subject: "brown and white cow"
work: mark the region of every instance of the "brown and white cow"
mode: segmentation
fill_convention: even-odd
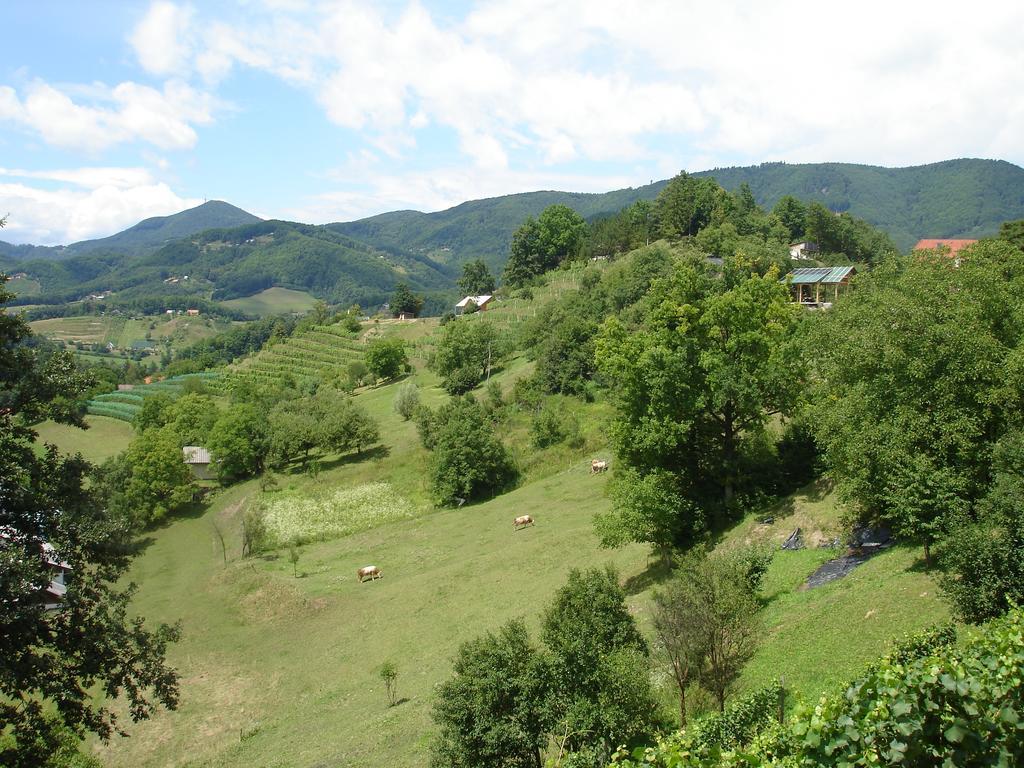
[[[593,459],[591,465],[591,474],[594,474],[607,471],[609,467],[609,461],[603,460]]]
[[[529,525],[533,525],[535,520],[529,515],[523,515],[514,518],[514,530],[518,530]]]
[[[377,566],[371,565],[357,569],[357,577],[360,583],[364,582],[368,577],[371,581],[382,577],[382,570]]]

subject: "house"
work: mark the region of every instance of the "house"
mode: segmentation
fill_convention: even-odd
[[[795,270],[784,279],[790,286],[793,302],[813,308],[828,308],[847,289],[856,270],[853,266],[802,268]]]
[[[44,609],[48,611],[58,609],[67,591],[67,575],[72,569],[69,564],[59,559],[53,546],[47,542],[42,542],[40,546],[40,555],[47,566],[50,574],[50,582],[38,588],[37,599],[43,603]],[[5,526],[0,532],[0,538],[4,543],[16,541],[17,537],[15,529]]]
[[[490,295],[480,295],[478,296],[466,296],[455,305],[455,314],[463,314],[468,306],[471,302],[476,305],[479,311],[486,311],[487,306],[494,296]]]
[[[800,242],[791,244],[788,246],[791,259],[798,260],[808,260],[816,257],[820,250],[818,245],[813,242]]]
[[[186,313],[189,316],[199,316],[200,312],[200,310],[196,309],[188,309]]]
[[[973,244],[979,242],[975,239],[921,239],[914,247],[914,251],[923,250],[932,250],[942,248],[948,250],[948,256],[953,259],[958,267],[960,263],[960,258],[958,254],[961,250]]]
[[[213,478],[213,474],[210,469],[211,459],[209,452],[206,448],[198,446],[186,446],[182,448],[184,464],[188,465],[196,479],[204,480]]]

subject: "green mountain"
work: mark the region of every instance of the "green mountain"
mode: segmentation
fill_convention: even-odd
[[[644,187],[623,189],[601,194],[542,191],[517,194],[466,202],[447,210],[435,213],[423,213],[411,210],[391,212],[351,222],[326,225],[329,229],[388,250],[427,257],[440,264],[456,266],[478,257],[483,258],[491,269],[500,272],[507,258],[511,235],[527,216],[538,216],[547,206],[558,203],[567,204],[587,218],[619,211],[639,199],[655,197],[666,182],[659,182]]]
[[[768,163],[750,167],[714,169],[693,174],[713,177],[730,192],[745,182],[749,184],[758,203],[770,209],[782,195],[823,202],[835,211],[848,211],[887,232],[901,248],[909,248],[921,237],[974,237],[995,234],[1002,221],[1024,218],[1024,169],[1004,161],[966,159],[902,168],[834,163],[802,164]],[[480,256],[496,271],[504,265],[512,232],[530,215],[535,216],[552,203],[566,204],[587,218],[615,212],[639,199],[654,199],[667,182],[661,181],[648,185],[600,194],[556,192],[533,192],[473,201],[436,213],[397,211],[351,222],[326,225],[332,229],[378,247],[427,255],[441,263],[457,265]]]
[[[105,249],[60,261],[42,260],[19,262],[18,267],[40,282],[42,295],[32,297],[33,303],[60,303],[76,300],[92,293],[114,291],[114,301],[144,302],[146,309],[172,297],[192,297],[220,300],[249,296],[272,286],[296,289],[338,303],[356,302],[368,306],[386,301],[397,282],[405,281],[417,291],[443,291],[453,286],[452,277],[429,259],[387,253],[323,227],[274,220],[258,221],[240,227],[209,229],[192,236],[180,238],[144,255],[113,253]]]
[[[837,212],[847,211],[887,232],[900,248],[909,249],[921,238],[967,237],[972,238],[996,234],[1001,222],[1024,218],[1024,169],[1002,160],[957,159],[927,165],[897,168],[837,163],[801,164],[769,163],[748,167],[715,169],[694,175],[713,176],[725,189],[734,190],[744,183],[749,185],[758,203],[770,209],[785,194],[806,201],[817,200]]]
[[[14,245],[0,241],[0,255],[20,260],[39,259],[66,259],[98,251],[136,254],[155,250],[171,241],[213,228],[229,228],[262,221],[257,217],[224,201],[209,201],[195,207],[169,216],[148,218],[125,230],[105,238],[82,241],[66,246],[54,246]]]

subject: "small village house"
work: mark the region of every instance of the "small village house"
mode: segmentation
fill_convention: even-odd
[[[959,252],[965,248],[978,242],[976,239],[921,239],[914,247],[914,251],[942,249],[948,252],[948,256],[953,259],[956,265],[959,266],[960,262]]]
[[[188,465],[194,477],[201,480],[213,479],[213,474],[210,467],[211,459],[209,452],[206,448],[199,446],[186,446],[182,448],[184,464]]]
[[[798,260],[807,260],[818,257],[819,247],[815,242],[800,242],[791,244],[788,246],[791,259]]]
[[[44,604],[44,609],[48,611],[58,609],[67,591],[67,577],[72,569],[69,564],[59,559],[53,546],[47,542],[43,542],[40,546],[40,555],[47,566],[50,573],[50,582],[38,588],[37,599]],[[6,527],[0,530],[0,541],[5,543],[13,539],[14,530]]]
[[[849,286],[856,269],[852,266],[801,268],[795,270],[783,280],[789,283],[793,302],[812,308],[828,308]]]
[[[493,296],[491,295],[481,295],[477,296],[466,296],[455,305],[455,314],[464,314],[470,303],[475,304],[479,311],[486,311],[487,307]]]

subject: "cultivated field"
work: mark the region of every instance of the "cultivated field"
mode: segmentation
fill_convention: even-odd
[[[69,343],[80,342],[88,344],[112,344],[119,350],[131,349],[133,343],[150,339],[155,347],[185,345],[227,330],[234,324],[230,321],[203,317],[189,317],[184,315],[147,317],[135,319],[117,315],[92,316],[94,315],[36,320],[29,324],[34,332],[48,338]]]

